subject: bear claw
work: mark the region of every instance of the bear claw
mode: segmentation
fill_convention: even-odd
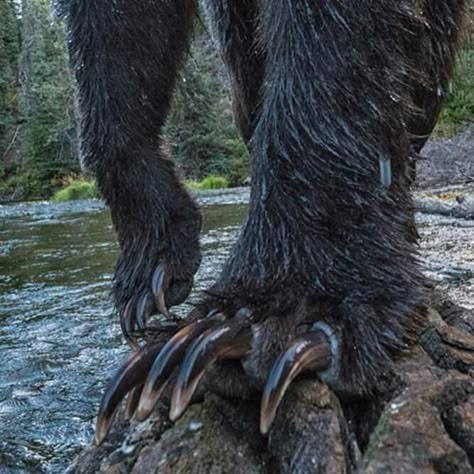
[[[152,341],[137,350],[114,376],[105,393],[99,412],[96,428],[96,442],[99,446],[104,440],[111,425],[114,414],[121,402],[128,393],[127,412],[130,418],[134,412],[136,418],[142,421],[150,415],[163,392],[171,380],[174,385],[171,396],[170,418],[173,422],[182,415],[188,406],[201,379],[211,366],[219,360],[242,360],[249,356],[252,348],[252,327],[251,312],[245,309],[238,312],[231,318],[216,310],[211,312],[204,318],[195,320],[181,329],[165,344]],[[261,405],[260,432],[267,434],[276,414],[279,405],[287,389],[295,378],[304,371],[324,371],[330,366],[333,358],[332,347],[328,335],[316,325],[313,328],[293,339],[286,348],[276,359],[266,379]],[[176,372],[177,378],[172,377]]]
[[[199,382],[209,367],[218,360],[227,359],[240,359],[246,356],[251,347],[251,334],[249,325],[244,326],[243,322],[236,317],[229,321],[217,325],[217,327],[206,330],[190,347],[182,363],[171,399],[170,418],[173,422],[181,416],[189,404]]]
[[[127,341],[133,349],[138,349],[138,344],[135,337],[133,335],[136,325],[136,298],[131,298],[126,305],[124,310],[120,315],[120,323],[123,334]]]
[[[279,405],[287,389],[293,380],[304,370],[323,370],[330,364],[331,354],[331,348],[328,340],[325,334],[318,330],[309,332],[298,338],[277,358],[271,370],[266,383],[262,398],[261,407],[260,430],[262,434],[267,434],[274,419]]]
[[[149,416],[157,402],[176,367],[183,358],[190,344],[204,332],[213,326],[216,322],[223,321],[226,317],[221,313],[215,313],[204,319],[200,319],[186,326],[175,334],[165,345],[156,358],[145,383],[138,407],[137,412],[137,419],[142,420]]]
[[[145,378],[149,372],[157,355],[163,346],[163,342],[155,343],[151,342],[137,350],[116,373],[109,384],[103,397],[96,424],[95,440],[97,445],[102,444],[106,437],[112,423],[114,415],[121,402],[128,393],[132,391],[130,395],[131,404],[134,398],[133,393],[134,389],[142,384]]]
[[[157,267],[153,275],[152,280],[152,288],[153,294],[155,298],[155,304],[158,311],[165,316],[169,318],[168,308],[167,310],[165,299],[165,295],[171,279],[169,275],[165,264],[161,263]]]
[[[167,307],[182,303],[191,290],[193,281],[193,278],[174,280],[168,266],[164,263],[160,263],[156,268],[153,274],[150,289],[142,292],[137,295],[130,298],[120,316],[120,322],[122,331],[127,341],[134,350],[139,348],[135,333],[142,332],[146,329],[149,320],[153,314],[158,313],[163,315],[167,318],[171,317]]]

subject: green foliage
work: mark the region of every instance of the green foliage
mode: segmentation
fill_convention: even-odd
[[[0,202],[5,201],[17,200],[17,196],[15,190],[19,187],[20,175],[18,171],[16,163],[6,164],[0,160]]]
[[[27,184],[24,190],[25,197],[47,195],[53,191],[62,176],[78,171],[77,148],[72,84],[65,47],[63,26],[53,17],[49,0],[29,0],[22,3],[22,28],[23,48],[20,64],[22,83],[20,98],[20,109],[25,126],[22,127],[20,152],[21,156],[21,174]]]
[[[215,50],[208,37],[206,32],[201,29],[201,33],[191,48],[191,54],[180,79],[171,115],[167,127],[167,134],[170,146],[171,156],[180,166],[186,177],[198,180],[210,175],[226,176],[232,185],[240,184],[248,175],[247,167],[243,164],[248,164],[248,152],[234,125],[232,120],[228,86],[223,79],[222,65]]]
[[[12,0],[0,0],[0,110],[0,166],[4,160],[3,157],[10,148],[9,144],[14,136],[14,127],[16,120],[17,111],[18,65],[19,45],[18,22],[17,24],[15,5]]]
[[[246,181],[249,176],[249,158],[247,149],[244,143],[240,141],[239,145],[243,148],[241,153],[236,153],[237,158],[233,159],[232,165],[227,175],[228,182],[230,187],[235,187],[244,185]]]
[[[73,180],[63,189],[56,191],[51,200],[56,203],[74,200],[98,198],[95,182],[91,181],[79,180]]]
[[[474,118],[474,50],[462,55],[462,59],[458,65],[455,78],[453,85],[453,90],[441,114],[439,123],[435,131],[435,136],[442,137],[447,137],[452,136],[461,131],[468,122],[472,122]]]
[[[188,188],[195,190],[211,190],[227,188],[229,187],[229,181],[225,177],[221,176],[214,176],[212,175],[207,177],[200,181],[192,180],[187,180],[185,183]]]
[[[441,137],[449,137],[454,135],[462,130],[466,124],[474,120],[474,27],[473,25],[471,36],[464,49],[459,56],[451,89],[448,99],[441,113],[439,122],[435,130],[434,136]]]

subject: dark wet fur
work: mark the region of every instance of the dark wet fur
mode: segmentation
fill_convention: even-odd
[[[294,327],[286,337],[275,333],[288,330],[286,322],[266,332],[261,344],[252,354],[257,378],[264,378],[273,358],[288,337],[307,329],[316,320],[326,321],[339,337],[341,360],[338,375],[327,380],[339,392],[367,393],[388,372],[394,356],[404,350],[424,323],[425,293],[411,228],[414,207],[409,191],[413,179],[413,159],[433,129],[452,73],[456,49],[460,43],[465,0],[320,0],[244,0],[209,0],[207,10],[233,81],[235,118],[250,148],[252,186],[249,216],[222,274],[203,303],[203,311],[217,307],[231,315],[242,307],[253,307],[255,322],[263,325],[268,317],[294,318]],[[161,135],[179,67],[188,44],[195,5],[191,0],[106,1],[100,2],[63,1],[68,20],[71,51],[78,81],[82,115],[83,161],[96,175],[100,191],[110,206],[122,251],[115,275],[116,305],[121,312],[128,301],[147,291],[154,268],[164,258],[172,266],[176,285],[192,278],[199,261],[197,234],[199,220],[197,208],[179,183],[171,162],[164,157]],[[380,184],[379,157],[391,158],[394,181],[388,191]],[[169,291],[168,301],[175,304]]]
[[[307,318],[325,320],[339,332],[342,343],[340,379],[331,381],[340,390],[365,391],[387,370],[394,354],[404,349],[422,323],[424,302],[423,283],[409,229],[412,212],[410,164],[421,133],[428,136],[436,121],[442,99],[437,88],[445,91],[451,74],[463,13],[463,2],[405,1],[318,2],[304,1],[269,0],[260,2],[258,50],[267,60],[258,121],[250,146],[252,153],[252,192],[249,217],[219,282],[212,290],[225,308],[253,304],[265,318],[270,313],[297,311],[300,299],[309,298]],[[378,162],[380,156],[391,157],[394,181],[387,193],[380,184]],[[422,130],[412,130],[406,128],[412,122]],[[425,102],[432,108],[419,109]],[[426,14],[419,14],[423,2]]]
[[[167,158],[163,148],[162,130],[169,110],[177,73],[187,51],[195,7],[193,0],[135,2],[106,0],[99,2],[71,1],[62,3],[61,7],[66,16],[69,29],[68,38],[72,61],[78,82],[82,140],[81,155],[83,165],[96,175],[99,191],[110,207],[121,250],[115,274],[114,296],[117,309],[122,312],[130,299],[137,303],[140,296],[148,292],[153,272],[160,262],[165,261],[170,267],[175,284],[166,295],[171,304],[179,304],[188,294],[192,278],[200,263],[198,240],[200,225],[199,210],[177,178],[173,163]],[[187,289],[183,297],[180,286]]]

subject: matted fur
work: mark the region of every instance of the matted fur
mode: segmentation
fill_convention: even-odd
[[[207,11],[232,78],[237,121],[251,151],[252,192],[248,218],[223,272],[201,306],[221,309],[231,315],[243,306],[254,309],[255,345],[245,366],[253,378],[261,381],[289,334],[297,334],[319,320],[329,325],[340,340],[340,365],[327,381],[339,392],[367,393],[388,373],[394,356],[404,350],[424,320],[424,284],[410,227],[413,217],[413,203],[409,192],[415,155],[432,131],[452,74],[455,55],[461,37],[465,0],[244,0],[207,0]],[[176,286],[190,281],[200,259],[197,243],[198,212],[161,152],[161,133],[181,60],[188,44],[195,5],[191,0],[168,0],[80,2],[62,0],[68,16],[71,52],[79,84],[84,163],[96,172],[99,188],[110,206],[122,249],[115,276],[116,303],[122,313],[127,302],[147,291],[153,270],[162,258],[170,264]],[[380,160],[390,160],[393,174],[389,189],[380,183]]]

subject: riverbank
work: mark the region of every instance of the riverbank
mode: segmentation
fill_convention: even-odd
[[[58,203],[53,203],[49,201],[41,201],[20,203],[0,204],[0,218],[6,218],[26,216],[32,215],[37,216],[41,216],[99,212],[108,209],[104,202],[98,199],[88,199],[84,200],[70,201]],[[223,205],[240,204],[244,204],[248,203],[250,195],[250,188],[246,187],[238,187],[217,190],[195,191],[191,191],[191,193],[199,205],[204,207],[219,204]]]

